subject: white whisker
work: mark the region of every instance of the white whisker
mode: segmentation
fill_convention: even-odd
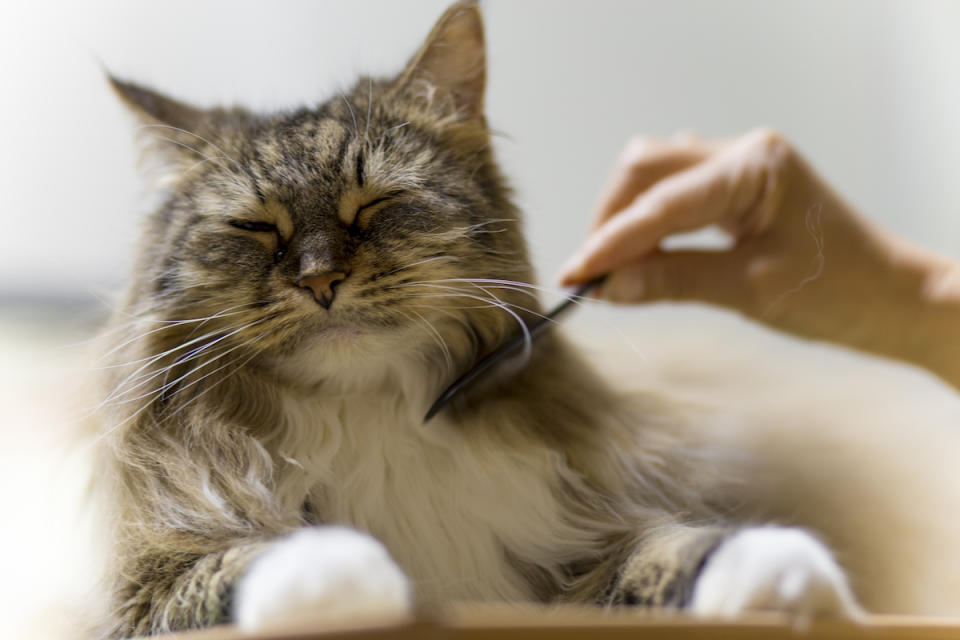
[[[417,316],[427,328],[439,346],[443,355],[448,371],[452,371],[454,367],[453,357],[448,346],[439,332],[423,315],[413,309],[409,309],[410,312]]]
[[[404,288],[420,286],[452,292],[449,296],[471,298],[480,301],[486,302],[494,306],[502,308],[506,305],[540,318],[542,318],[555,323],[555,321],[536,310],[525,307],[516,303],[508,302],[496,296],[489,291],[480,287],[476,287],[489,296],[488,298],[480,295],[470,293],[460,288],[446,285],[435,284],[432,282],[418,282],[393,285],[386,288]],[[444,294],[428,294],[412,293],[411,296],[420,297],[444,297]]]
[[[175,366],[187,364],[203,355],[209,355],[206,350],[191,357],[181,360],[157,372],[144,382],[148,382],[161,374],[164,376],[160,387],[151,390],[132,398],[119,399],[110,403],[115,406],[132,403],[146,398],[153,397],[163,398],[168,390],[174,387],[180,382],[212,363],[245,345],[221,345],[222,351],[213,357],[204,360],[198,365],[192,367],[186,373],[171,381],[166,380],[169,374]],[[188,388],[198,381],[182,386],[181,389]]]
[[[386,273],[385,276],[391,275],[420,265],[440,260],[458,260],[458,258],[451,256],[447,256],[436,256],[406,265],[394,269]]]
[[[141,407],[119,422],[108,429],[89,442],[87,446],[95,446],[101,441],[126,424],[134,420],[145,411],[154,406],[154,402],[146,402]],[[163,419],[164,421],[171,418],[211,390],[226,380],[230,376],[226,376],[216,383],[199,394],[183,405],[176,411]],[[267,336],[272,332],[266,332],[245,343],[245,347],[249,347]],[[247,358],[239,365],[238,369],[241,368],[259,354],[255,351],[251,356]],[[240,356],[226,365],[234,364],[244,358],[244,356]]]
[[[101,360],[130,344],[158,332],[192,323],[199,323],[197,328],[210,321],[219,318],[232,316],[241,314],[242,312],[236,310],[250,305],[244,304],[228,308],[209,316],[198,318],[191,318],[183,320],[163,320],[145,321],[164,324],[162,326],[131,338],[114,347],[100,356],[97,360]],[[124,366],[122,365],[109,365],[111,367]],[[229,313],[234,310],[236,313]]]
[[[182,405],[175,411],[162,419],[161,423],[171,419],[183,411],[189,406],[217,387],[228,379],[252,360],[259,354],[255,352],[245,359],[241,356],[215,370],[212,374],[226,367],[234,365],[243,358],[243,362],[236,366],[231,374],[223,377],[212,385],[195,396]],[[249,347],[271,334],[273,332],[267,332],[248,342],[245,346]]]
[[[148,372],[142,376],[137,376],[154,363],[165,357],[192,345],[208,339],[224,331],[224,329],[218,329],[188,341],[149,358],[149,360],[129,375],[115,387],[114,391],[109,394],[94,410],[98,409],[117,398],[132,392],[150,381],[163,374],[171,367],[176,366],[176,362],[155,372]],[[210,348],[222,341],[248,328],[261,321],[261,319],[234,329],[207,343],[203,343],[202,351]],[[129,384],[140,380],[132,386],[128,386]]]
[[[495,297],[489,298],[468,293],[458,288],[421,282],[398,285],[390,288],[396,288],[414,286],[423,286],[452,291],[447,296],[464,297],[487,303],[508,313],[519,325],[523,336],[523,351],[522,356],[526,361],[532,352],[532,341],[529,328],[517,312],[510,308],[520,306],[507,303]],[[438,294],[423,294],[423,297],[444,297]],[[536,315],[541,315],[536,312],[524,308],[520,309]]]

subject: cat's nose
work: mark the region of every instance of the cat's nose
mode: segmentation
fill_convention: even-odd
[[[330,309],[335,295],[336,286],[346,278],[348,274],[339,271],[335,271],[301,277],[297,282],[297,286],[311,290],[317,303],[326,309]]]

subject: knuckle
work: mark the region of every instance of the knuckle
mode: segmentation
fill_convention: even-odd
[[[759,144],[766,145],[775,144],[786,139],[784,137],[778,130],[768,126],[762,126],[751,131],[748,135]]]
[[[751,146],[757,149],[766,157],[772,159],[781,159],[793,154],[793,146],[785,136],[777,130],[770,127],[761,127],[752,131],[748,136]]]
[[[622,166],[629,167],[635,167],[642,166],[646,161],[655,156],[660,146],[659,142],[652,138],[646,137],[635,137],[628,141],[622,150],[619,158],[619,162]]]

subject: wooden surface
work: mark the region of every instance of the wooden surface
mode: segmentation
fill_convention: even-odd
[[[818,621],[800,625],[780,615],[756,615],[736,621],[703,621],[681,616],[652,616],[626,612],[606,612],[593,609],[549,609],[487,607],[471,608],[416,620],[387,625],[370,624],[360,627],[321,630],[293,629],[271,633],[245,634],[232,627],[222,627],[167,636],[168,640],[381,640],[571,640],[585,638],[601,640],[621,640],[641,638],[645,640],[783,640],[801,638],[808,640],[960,640],[960,619],[875,616],[860,624],[835,621]]]

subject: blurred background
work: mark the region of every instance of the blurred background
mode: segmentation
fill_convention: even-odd
[[[109,297],[122,284],[147,194],[136,169],[135,126],[106,86],[104,69],[197,104],[240,103],[265,110],[319,102],[352,83],[357,73],[391,74],[399,71],[448,4],[447,0],[384,0],[255,2],[172,0],[149,2],[90,0],[83,2],[7,2],[0,4],[0,183],[3,199],[0,247],[0,494],[10,522],[32,522],[31,527],[4,526],[0,548],[23,548],[3,582],[21,595],[32,590],[55,595],[73,588],[62,569],[83,554],[63,538],[78,525],[65,505],[82,490],[82,471],[50,455],[60,437],[48,425],[71,422],[73,414],[59,410],[71,385],[87,376],[81,344],[109,309]],[[841,192],[870,216],[916,242],[960,259],[960,3],[944,1],[808,0],[484,1],[489,51],[488,119],[499,135],[495,146],[528,219],[528,233],[541,280],[547,282],[583,239],[597,191],[616,155],[629,138],[691,131],[706,136],[730,136],[764,124],[782,130]],[[834,384],[847,374],[881,365],[819,346],[803,345],[767,334],[720,310],[663,304],[639,310],[590,310],[577,316],[579,325],[631,334],[633,351],[653,368],[667,352],[689,361],[709,351],[737,352],[726,368],[778,366],[785,372],[803,360],[819,384]],[[932,380],[926,388],[938,403],[948,396]],[[689,370],[674,380],[679,387],[697,377]],[[784,372],[778,383],[796,383]]]
[[[583,237],[597,190],[618,151],[632,135],[666,136],[682,130],[724,137],[764,124],[783,130],[843,193],[870,215],[917,242],[960,256],[960,4],[955,2],[813,1],[488,1],[484,3],[489,49],[488,121],[501,135],[496,146],[528,217],[531,240],[542,279],[549,279]],[[104,68],[200,105],[239,103],[267,109],[320,102],[351,83],[358,72],[389,74],[399,71],[447,5],[447,0],[259,3],[170,0],[161,3],[91,0],[87,2],[3,3],[0,16],[3,99],[0,103],[0,175],[6,233],[0,234],[0,296],[80,298],[118,286],[142,209],[142,186],[135,168],[134,125],[104,83]]]

